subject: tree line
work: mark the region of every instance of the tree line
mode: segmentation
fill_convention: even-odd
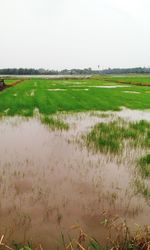
[[[123,74],[134,73],[145,74],[150,73],[150,68],[142,67],[137,67],[135,68],[111,68],[100,70],[92,70],[91,68],[79,69],[74,69],[68,70],[70,69],[59,70],[61,71],[55,70],[42,69],[26,68],[10,68],[0,69],[0,75],[84,75],[103,74]]]

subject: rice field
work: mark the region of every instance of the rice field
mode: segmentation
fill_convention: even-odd
[[[84,78],[68,79],[49,79],[35,78],[5,79],[9,87],[0,92],[0,195],[1,199],[0,206],[0,249],[30,250],[35,249],[45,250],[54,249],[80,249],[84,250],[137,249],[149,249],[150,234],[149,229],[150,221],[149,216],[150,208],[150,97],[149,76],[99,76]]]
[[[26,79],[22,82],[13,87],[9,87],[6,91],[0,91],[0,115],[6,114],[10,116],[18,115],[29,116],[33,116],[34,109],[38,109],[40,113],[45,114],[49,114],[59,112],[75,112],[97,110],[101,110],[105,111],[110,110],[118,110],[122,107],[126,107],[132,109],[149,109],[150,107],[149,96],[150,98],[150,91],[148,86],[135,86],[128,84],[123,84],[111,82],[111,77],[109,82],[102,79],[92,79],[66,79]],[[10,84],[10,78],[9,80],[9,86]],[[14,83],[14,80],[11,81]],[[139,93],[138,95],[135,93]]]
[[[107,77],[103,77],[109,81],[110,79],[115,82],[129,84],[137,85],[142,86],[150,86],[150,75],[145,75],[147,74],[143,75],[130,74],[126,75],[113,75],[108,78]]]

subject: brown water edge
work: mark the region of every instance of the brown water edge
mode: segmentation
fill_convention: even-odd
[[[114,119],[113,115],[107,118],[103,118],[85,113],[86,114],[68,115],[62,115],[70,124],[70,130],[66,132],[56,131],[51,131],[46,127],[36,118],[27,120],[19,117],[2,119],[0,123],[0,229],[0,235],[5,234],[6,241],[11,243],[12,240],[21,241],[30,240],[36,244],[41,243],[45,249],[54,249],[57,245],[62,246],[61,237],[61,232],[67,235],[68,231],[73,238],[74,233],[71,229],[71,225],[80,225],[88,234],[93,236],[98,240],[105,241],[107,233],[101,224],[103,218],[102,214],[104,210],[109,216],[113,216],[117,215],[127,219],[128,223],[133,226],[136,223],[143,225],[150,223],[149,215],[150,209],[145,200],[139,195],[135,195],[132,184],[134,175],[134,159],[142,153],[143,149],[132,150],[127,147],[121,157],[114,157],[110,155],[98,154],[88,151],[85,146],[75,141],[76,137],[79,140],[81,134],[86,132],[90,127],[99,121]]]

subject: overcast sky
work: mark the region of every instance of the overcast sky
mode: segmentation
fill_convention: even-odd
[[[95,69],[100,65],[100,68],[113,67],[123,67],[146,66],[150,66],[150,0],[0,0],[0,68],[13,67],[29,67],[55,69],[74,68],[80,68],[91,67]]]

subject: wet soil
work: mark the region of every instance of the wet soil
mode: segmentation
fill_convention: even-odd
[[[65,132],[57,131],[51,131],[48,127],[41,124],[38,118],[26,119],[17,117],[11,118],[5,118],[0,121],[0,223],[0,235],[4,234],[7,241],[11,243],[12,240],[21,241],[31,240],[35,244],[41,243],[46,250],[58,246],[62,246],[61,237],[61,231],[66,235],[69,233],[73,238],[74,232],[70,229],[74,225],[79,225],[89,234],[102,241],[106,239],[106,232],[101,224],[103,218],[102,214],[104,211],[110,216],[119,216],[127,219],[129,225],[139,224],[144,225],[150,222],[149,216],[150,210],[146,200],[141,195],[135,195],[133,185],[133,181],[135,173],[134,167],[134,160],[144,151],[141,149],[131,149],[126,147],[121,157],[108,154],[95,153],[87,150],[81,136],[87,133],[94,124],[100,121],[104,121],[114,119],[114,116],[123,115],[123,111],[119,112],[109,113],[108,119],[100,117],[99,113],[93,115],[89,113],[69,114],[62,114],[61,117],[70,124],[70,130]],[[126,119],[140,119],[142,113],[138,114],[134,111],[129,112],[124,110]]]

